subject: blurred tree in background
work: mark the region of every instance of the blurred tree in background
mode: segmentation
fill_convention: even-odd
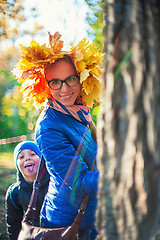
[[[101,109],[100,120],[98,124],[98,141],[99,145],[98,152],[98,168],[100,173],[98,195],[97,226],[98,224],[99,235],[97,239],[104,240],[160,240],[160,187],[160,121],[160,54],[160,0],[136,0],[130,1],[104,0],[105,16],[105,47],[106,51],[105,60],[104,88]]]

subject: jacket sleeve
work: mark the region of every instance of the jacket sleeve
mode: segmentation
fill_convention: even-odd
[[[7,229],[8,235],[10,240],[17,240],[19,232],[20,232],[21,228],[21,222],[23,218],[23,209],[18,207],[17,206],[13,204],[13,200],[11,198],[11,193],[13,185],[11,185],[8,189],[6,193],[5,201],[6,219]]]
[[[86,170],[88,171],[84,171],[86,172],[81,176],[80,177],[77,182],[77,187],[80,192],[84,192],[85,194],[90,195],[97,193],[98,189],[98,185],[99,173],[98,171],[93,171],[93,172]]]

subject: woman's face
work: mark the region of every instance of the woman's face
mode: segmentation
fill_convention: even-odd
[[[63,81],[64,80],[71,76],[77,76],[77,72],[72,64],[73,63],[67,62],[62,59],[61,61],[56,62],[49,67],[45,69],[45,76],[47,81],[49,81],[53,79],[58,79]],[[70,106],[74,104],[76,99],[78,96],[80,92],[81,88],[79,81],[77,85],[73,87],[69,87],[64,81],[60,89],[56,90],[54,90],[50,88],[49,89],[52,95],[55,99],[61,103],[66,106]]]
[[[23,149],[19,154],[17,160],[17,165],[19,169],[26,181],[31,182],[33,182],[35,180],[39,165],[40,159],[38,155],[33,151],[30,149]]]

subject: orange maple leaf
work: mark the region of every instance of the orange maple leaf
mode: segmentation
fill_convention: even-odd
[[[53,35],[50,34],[50,32],[48,32],[49,36],[49,44],[54,53],[59,53],[63,46],[63,41],[59,40],[60,39],[62,35],[59,34],[59,32],[57,32]]]

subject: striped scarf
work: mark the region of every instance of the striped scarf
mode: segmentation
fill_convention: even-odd
[[[70,106],[64,106],[64,105],[53,98],[48,99],[47,105],[48,105],[56,110],[73,117],[77,119],[79,121],[88,124],[90,124],[92,120],[91,117],[90,109],[83,103],[80,97],[78,97],[74,105]]]

